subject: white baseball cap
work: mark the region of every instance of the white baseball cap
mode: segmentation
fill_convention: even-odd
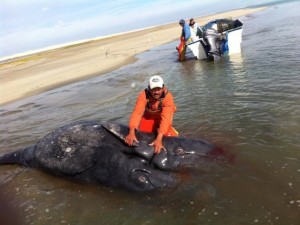
[[[157,88],[157,87],[162,88],[164,84],[163,81],[163,80],[160,76],[156,75],[151,77],[150,77],[149,81],[149,85],[150,89]]]

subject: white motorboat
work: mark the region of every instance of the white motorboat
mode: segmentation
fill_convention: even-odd
[[[241,52],[242,32],[243,28],[243,23],[238,19],[234,20],[226,19],[218,19],[211,21],[204,26],[203,27],[203,32],[197,36],[196,41],[194,37],[193,42],[187,44],[187,54],[190,53],[198,59],[207,59],[214,60],[219,59],[222,55],[227,54],[233,54]]]

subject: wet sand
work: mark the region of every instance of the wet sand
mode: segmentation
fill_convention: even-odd
[[[172,23],[140,30],[87,40],[81,43],[69,43],[64,46],[21,56],[5,60],[0,62],[0,106],[22,98],[30,96],[68,84],[81,80],[88,79],[112,71],[135,61],[135,56],[154,47],[175,41],[180,39],[181,29],[177,22]],[[256,8],[251,8],[241,9],[207,16],[194,18],[201,26],[213,19],[220,18],[236,18],[266,9],[266,7],[260,7]]]

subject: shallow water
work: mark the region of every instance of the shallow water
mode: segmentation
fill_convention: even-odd
[[[0,152],[4,153],[33,143],[52,130],[67,123],[84,119],[112,120],[127,123],[139,91],[146,87],[148,78],[154,74],[160,74],[174,95],[178,110],[174,119],[174,124],[181,136],[204,139],[222,147],[236,156],[236,161],[233,165],[217,162],[209,164],[188,173],[185,180],[175,189],[150,193],[131,193],[99,186],[84,185],[71,182],[35,170],[13,165],[1,166],[0,181],[4,193],[9,195],[13,204],[23,216],[25,224],[64,224],[77,225],[90,224],[219,224],[274,224],[295,225],[300,223],[300,78],[299,40],[300,23],[299,2],[273,6],[267,10],[242,18],[244,24],[242,53],[224,58],[220,61],[214,62],[191,60],[181,63],[176,61],[177,56],[175,48],[177,42],[153,49],[139,56],[138,62],[97,78],[73,84],[0,107]]]

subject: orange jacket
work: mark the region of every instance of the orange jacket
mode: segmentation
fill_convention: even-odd
[[[165,89],[165,93],[166,93],[165,97],[162,101],[161,106],[162,110],[157,112],[151,112],[145,108],[148,102],[146,95],[146,91],[145,90],[141,92],[140,93],[137,99],[135,107],[130,119],[129,126],[131,128],[133,128],[138,129],[142,117],[144,117],[148,119],[160,120],[160,122],[159,127],[157,132],[163,134],[167,133],[171,126],[172,126],[173,114],[175,112],[176,108],[172,94]],[[149,99],[149,103],[150,107],[154,110],[158,110],[160,104],[160,100],[156,100],[150,95]]]

